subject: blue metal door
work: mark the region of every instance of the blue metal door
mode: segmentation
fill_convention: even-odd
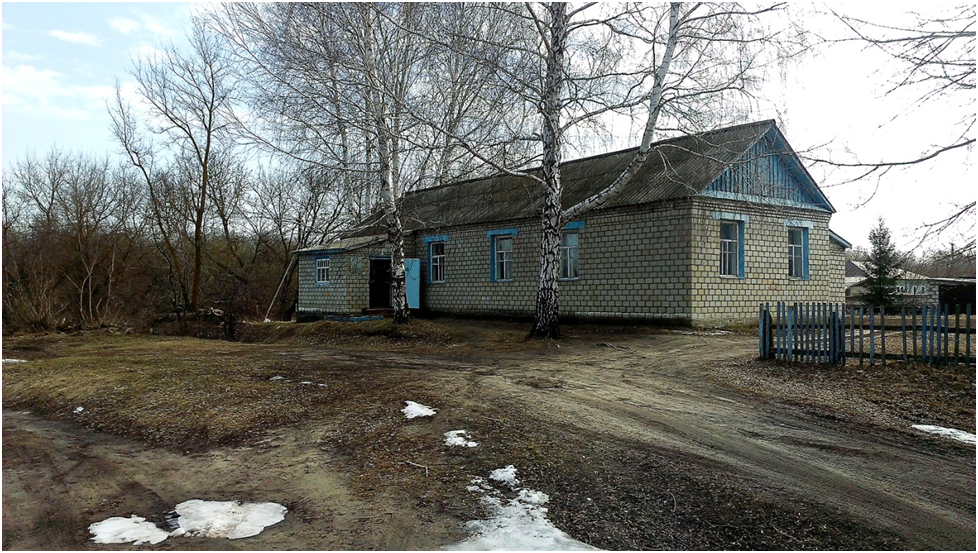
[[[405,266],[406,290],[408,309],[418,309],[420,306],[420,261],[416,258],[407,258],[404,260]]]

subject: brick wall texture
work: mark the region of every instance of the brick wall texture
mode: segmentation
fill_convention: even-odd
[[[563,317],[673,321],[686,324],[710,325],[756,321],[759,302],[790,301],[844,302],[844,248],[829,240],[827,212],[752,204],[744,202],[697,197],[669,202],[601,210],[586,214],[579,232],[579,278],[560,282],[560,312]],[[407,256],[421,258],[421,309],[436,313],[477,315],[532,316],[539,273],[539,221],[525,219],[415,231],[406,238]],[[315,286],[315,255],[299,256],[300,310],[333,313],[359,313],[368,303],[369,257],[387,254],[383,244],[331,255],[330,285]],[[744,215],[744,278],[720,276],[720,224],[717,213]],[[793,279],[788,277],[788,237],[786,221],[805,221],[809,226],[809,279]],[[516,228],[513,252],[513,280],[506,282],[491,282],[491,246],[487,231]],[[428,283],[428,250],[423,238],[445,234],[445,283]]]

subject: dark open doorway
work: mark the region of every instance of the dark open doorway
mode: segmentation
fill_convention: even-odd
[[[370,259],[369,286],[369,308],[388,308],[392,307],[391,296],[391,259]]]

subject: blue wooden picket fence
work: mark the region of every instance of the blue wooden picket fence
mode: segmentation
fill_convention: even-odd
[[[917,361],[941,365],[975,365],[974,337],[975,331],[972,306],[938,306],[902,307],[889,310],[832,303],[797,303],[777,302],[773,305],[766,303],[760,305],[759,330],[759,351],[761,359],[817,363],[842,363],[853,362],[874,364],[888,360]]]

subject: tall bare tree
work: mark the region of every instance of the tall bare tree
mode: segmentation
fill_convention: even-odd
[[[339,176],[345,191],[348,224],[362,223],[365,215],[375,211],[382,212],[392,261],[392,299],[396,321],[408,320],[404,271],[403,227],[399,201],[406,190],[446,182],[475,170],[483,163],[470,154],[461,155],[454,136],[428,124],[418,113],[436,114],[439,121],[454,132],[482,145],[495,142],[495,151],[505,151],[506,144],[495,137],[485,120],[503,121],[507,112],[498,103],[505,96],[473,93],[489,71],[451,50],[438,50],[427,36],[438,25],[477,26],[474,12],[463,7],[408,3],[383,4],[227,4],[208,23],[229,41],[240,62],[255,117],[248,138],[304,163],[318,165]]]
[[[194,25],[189,38],[191,52],[185,53],[172,45],[144,59],[135,59],[132,73],[146,111],[145,126],[160,139],[156,144],[140,133],[138,121],[131,107],[124,103],[119,89],[111,112],[114,133],[132,163],[139,171],[148,190],[151,207],[169,259],[183,290],[181,307],[196,311],[200,300],[203,257],[205,219],[210,195],[211,164],[221,147],[227,148],[228,127],[233,118],[228,64],[219,42],[200,25]],[[184,208],[191,229],[189,233],[192,251],[189,272],[189,285],[184,284],[184,262],[167,223],[181,217],[171,209],[177,206]],[[192,170],[178,171],[179,163],[192,163]],[[163,169],[163,157],[172,164],[170,169]],[[180,195],[183,199],[175,206],[170,202]]]

